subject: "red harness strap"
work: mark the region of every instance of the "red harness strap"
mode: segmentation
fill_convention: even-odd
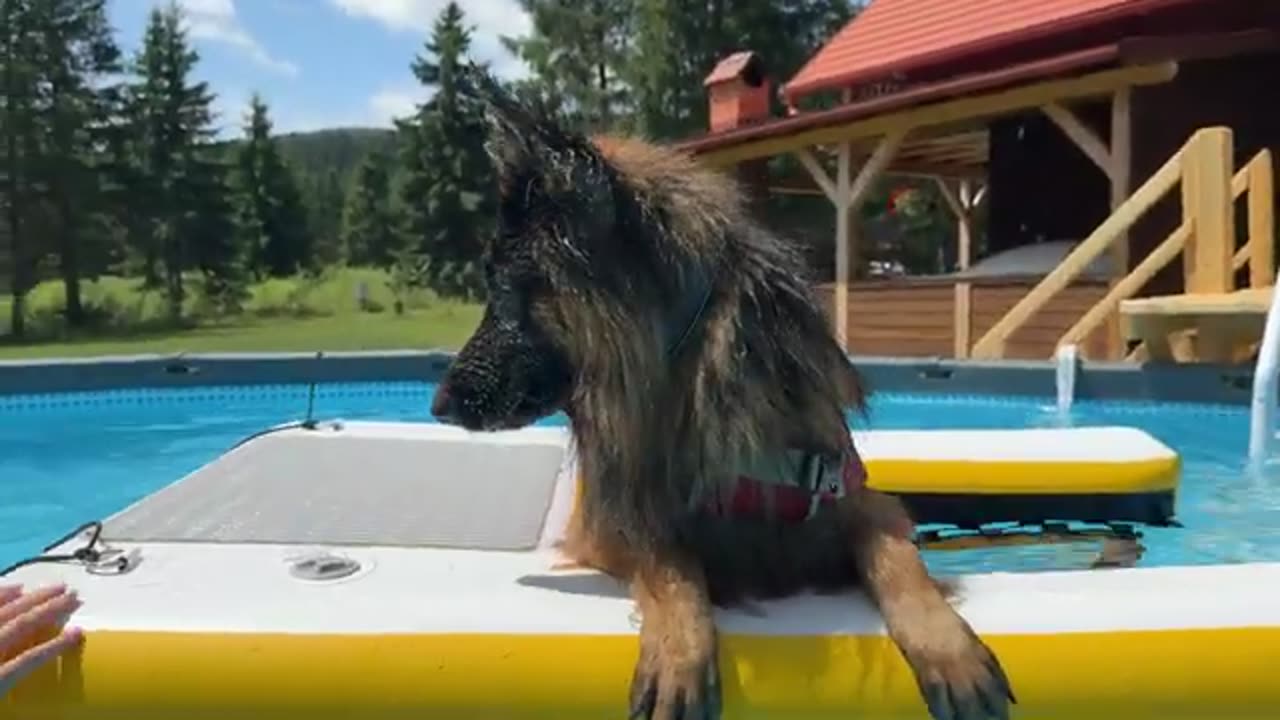
[[[811,492],[803,484],[782,482],[739,474],[734,494],[728,504],[728,514],[734,516],[757,515],[764,513],[768,507],[767,496],[772,492],[773,510],[779,520],[786,523],[799,523],[809,518],[819,505],[833,503],[840,497],[863,486],[867,478],[866,469],[857,452],[851,448],[840,468],[838,476],[833,472],[828,471],[820,483],[816,493]],[[726,515],[722,503],[713,502],[711,510],[715,515]]]

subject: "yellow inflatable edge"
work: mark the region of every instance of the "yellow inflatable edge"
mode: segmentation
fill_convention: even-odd
[[[1171,491],[1177,489],[1180,473],[1180,458],[1174,457],[1129,461],[985,461],[871,459],[865,461],[869,476],[868,485],[878,490],[896,493],[987,495],[1084,494],[1133,494]]]
[[[317,635],[93,631],[80,651],[28,678],[0,708],[0,716],[47,720],[237,717],[250,720],[356,717],[368,720],[415,717],[567,720],[625,716],[628,683],[638,648],[634,635],[562,636],[503,634],[411,635]],[[1280,685],[1273,676],[1280,659],[1280,627],[1229,629],[1189,629],[984,636],[1005,665],[1019,701],[1014,717],[1042,720],[1166,720],[1170,717],[1211,720],[1261,720],[1275,717],[1280,705]],[[916,720],[927,717],[910,672],[895,647],[883,636],[755,636],[728,634],[723,637],[720,657],[726,720],[735,718]]]

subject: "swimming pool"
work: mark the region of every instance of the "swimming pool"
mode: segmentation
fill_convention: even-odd
[[[310,392],[306,385],[258,386],[141,390],[0,397],[0,566],[38,552],[44,545],[83,522],[104,517],[210,461],[243,438],[270,425],[306,417]],[[1280,561],[1280,466],[1256,475],[1245,471],[1247,410],[1232,406],[1081,401],[1066,418],[1059,416],[1052,399],[898,393],[874,395],[869,418],[850,418],[854,428],[1015,428],[1063,425],[1127,425],[1141,427],[1182,454],[1185,470],[1177,507],[1184,529],[1146,529],[1144,566]],[[429,407],[434,385],[423,382],[320,384],[313,395],[315,417],[430,422]],[[929,552],[930,565],[945,572],[1082,566],[1084,549],[1039,546],[1014,549]],[[541,424],[562,424],[564,419],[554,416]]]

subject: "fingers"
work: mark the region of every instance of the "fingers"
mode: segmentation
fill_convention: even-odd
[[[62,584],[57,584],[38,589],[22,595],[22,587],[16,588],[16,593],[11,590],[8,599],[3,599],[3,605],[0,605],[0,628],[28,610],[54,598],[67,594],[67,587]]]
[[[0,586],[0,608],[21,596],[23,589],[21,585],[11,585],[7,586]]]
[[[0,697],[37,669],[51,662],[58,656],[81,643],[84,635],[77,627],[60,633],[57,637],[28,649],[11,660],[0,665]]]
[[[41,630],[50,627],[61,627],[81,605],[81,601],[74,592],[67,592],[65,586],[56,586],[36,591],[12,601],[0,608],[0,657],[10,654]]]

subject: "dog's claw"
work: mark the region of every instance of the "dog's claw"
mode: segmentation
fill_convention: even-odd
[[[975,636],[969,635],[970,644],[965,651],[956,655],[920,659],[912,664],[921,680],[921,691],[930,716],[934,720],[1010,720],[1010,706],[1017,703],[1006,672],[990,649]]]
[[[641,718],[648,718],[652,713],[656,702],[657,684],[646,682],[639,686],[639,692],[633,684],[631,708],[628,720],[637,720]]]
[[[718,668],[714,658],[703,664],[701,669],[679,669],[666,667],[657,652],[647,652],[642,649],[641,657],[636,667],[631,686],[631,705],[629,717],[633,720],[721,720],[722,698]]]

